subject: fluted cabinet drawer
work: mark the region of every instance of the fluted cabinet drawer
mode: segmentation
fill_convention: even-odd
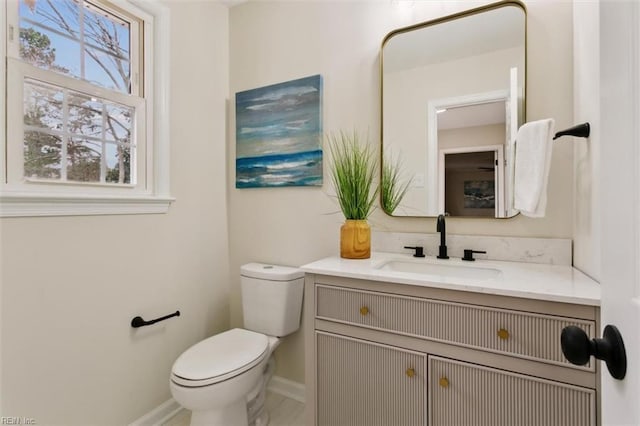
[[[426,425],[426,354],[411,351],[343,336],[320,332],[316,332],[317,361],[316,416],[318,426],[355,426]]]
[[[561,352],[560,335],[563,328],[572,325],[582,328],[592,339],[595,335],[595,322],[586,320],[501,309],[421,298],[358,290],[325,285],[316,285],[316,318],[333,321],[469,347],[580,369],[594,370],[592,360],[585,366],[575,366],[567,361]]]
[[[593,390],[467,363],[429,356],[429,425],[435,426],[596,426],[595,403],[595,391]]]

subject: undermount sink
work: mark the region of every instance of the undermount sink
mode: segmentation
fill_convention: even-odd
[[[447,278],[460,278],[478,280],[489,280],[498,278],[502,274],[500,270],[492,268],[479,267],[463,265],[446,265],[438,263],[431,263],[427,261],[395,260],[389,260],[377,266],[377,269],[381,270],[411,273]]]

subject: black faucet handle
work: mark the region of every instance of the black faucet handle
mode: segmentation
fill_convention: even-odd
[[[420,258],[425,257],[424,250],[425,249],[421,246],[406,246],[403,248],[407,249],[411,249],[416,251],[415,252],[412,257],[416,257]]]
[[[473,254],[475,253],[482,254],[486,254],[486,251],[477,251],[469,249],[465,249],[464,251],[464,255],[462,258],[462,260],[467,261],[474,261],[477,259],[474,259]]]

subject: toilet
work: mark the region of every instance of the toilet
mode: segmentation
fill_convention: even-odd
[[[192,411],[191,425],[223,426],[265,426],[268,422],[268,414],[264,407],[264,396],[267,383],[273,373],[275,365],[272,354],[279,343],[279,338],[295,332],[300,326],[303,292],[304,272],[296,268],[256,263],[250,263],[240,267],[244,329],[236,328],[210,337],[192,346],[179,356],[173,365],[170,380],[170,388],[173,398],[183,407]]]

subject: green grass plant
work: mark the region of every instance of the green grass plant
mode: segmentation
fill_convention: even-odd
[[[371,144],[361,141],[359,134],[355,131],[351,132],[340,131],[327,136],[331,157],[331,176],[335,189],[339,205],[344,215],[346,220],[366,220],[373,210],[375,201],[379,190],[374,184],[377,166],[376,152],[372,149]]]
[[[403,183],[401,173],[401,162],[399,158],[394,162],[390,155],[385,155],[382,167],[380,190],[381,192],[381,203],[382,207],[387,214],[392,214],[401,202],[409,188],[412,179],[407,179]]]

